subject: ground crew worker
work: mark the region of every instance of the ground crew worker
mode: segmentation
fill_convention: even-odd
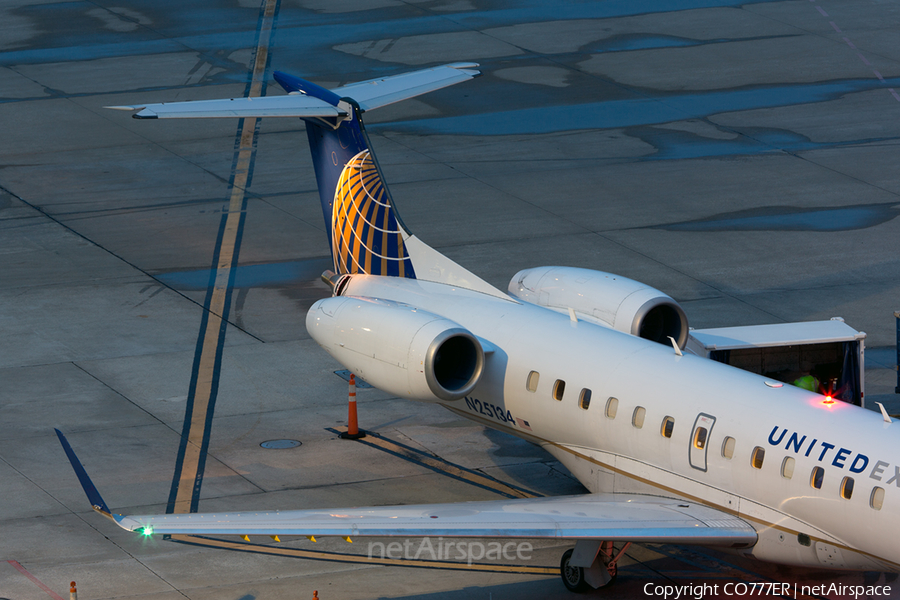
[[[819,392],[820,381],[811,374],[807,374],[798,378],[792,382],[792,385],[804,389],[814,392]]]

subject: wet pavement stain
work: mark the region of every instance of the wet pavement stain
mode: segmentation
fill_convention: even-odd
[[[699,119],[722,113],[825,102],[850,94],[882,88],[887,95],[889,87],[900,87],[900,78],[887,78],[883,83],[873,77],[806,84],[745,87],[740,89],[667,93],[645,90],[629,98],[562,106],[531,107],[450,117],[400,121],[370,127],[377,130],[414,131],[418,133],[470,135],[507,135],[538,134],[591,129],[611,129],[662,124],[689,119]]]
[[[792,35],[761,36],[737,38],[696,39],[656,34],[631,34],[615,36],[598,41],[581,48],[581,52],[594,54],[595,53],[618,52],[640,50],[684,47],[735,42],[741,42],[789,37],[797,37]]]
[[[14,13],[35,24],[36,31],[51,30],[49,23],[69,22],[68,28],[60,32],[56,25],[53,37],[37,34],[25,45],[0,52],[0,65],[9,65],[88,60],[101,58],[175,52],[190,48],[208,54],[254,46],[255,29],[239,25],[248,22],[246,14],[256,8],[235,6],[236,3],[216,0],[200,4],[161,0],[145,7],[142,16],[152,27],[141,24],[133,31],[119,31],[105,27],[79,2],[38,4],[17,9]],[[783,0],[654,0],[637,3],[630,0],[608,0],[588,2],[573,0],[563,0],[550,4],[537,1],[516,3],[512,9],[499,2],[497,8],[486,7],[482,10],[451,12],[446,15],[434,15],[409,6],[377,7],[359,13],[358,21],[348,27],[346,15],[310,10],[286,11],[279,24],[278,47],[300,57],[343,43],[382,38],[385,31],[390,31],[393,38],[516,25],[527,22],[612,18],[720,7],[731,7],[779,2]],[[298,74],[310,76],[317,72],[330,78],[335,73],[351,73],[354,61],[342,61],[340,56],[332,56],[329,63],[311,67],[305,60],[306,70]],[[369,61],[355,64],[357,69],[364,63],[366,72],[376,75]],[[123,15],[106,11],[110,18]]]
[[[772,128],[743,128],[733,131],[719,130],[731,136],[709,137],[687,131],[657,127],[634,127],[625,130],[626,135],[640,139],[655,148],[657,152],[639,158],[643,160],[674,160],[747,155],[755,155],[778,152],[796,153],[805,151],[890,141],[897,138],[884,138],[862,139],[838,142],[815,142],[804,136],[788,130]]]
[[[314,283],[318,281],[322,272],[334,268],[330,257],[324,257],[307,260],[235,266],[233,289],[271,287],[279,288],[295,284]],[[206,290],[209,284],[210,278],[215,276],[209,268],[193,270],[154,274],[156,279],[178,290],[187,291]]]
[[[863,229],[882,224],[900,215],[900,204],[895,203],[823,208],[777,207],[767,207],[721,214],[707,219],[655,226],[649,228],[673,231],[715,232],[722,231],[796,231],[833,232]]]
[[[582,48],[582,52],[595,53],[617,52],[638,50],[694,46],[709,43],[718,43],[732,41],[724,39],[706,41],[665,35],[621,35],[599,41]]]

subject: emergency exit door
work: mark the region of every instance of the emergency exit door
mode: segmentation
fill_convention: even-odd
[[[707,472],[707,453],[710,439],[716,419],[714,416],[704,413],[700,413],[696,419],[693,427],[690,441],[689,458],[690,466],[703,472]]]

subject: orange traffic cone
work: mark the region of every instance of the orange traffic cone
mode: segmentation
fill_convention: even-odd
[[[366,436],[365,432],[360,430],[358,426],[356,395],[356,389],[355,376],[351,372],[349,382],[348,431],[339,434],[339,438],[346,439],[356,440]]]

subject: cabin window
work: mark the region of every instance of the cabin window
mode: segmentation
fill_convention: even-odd
[[[725,437],[722,447],[722,456],[730,461],[733,457],[735,444],[735,439],[731,437]]]
[[[670,416],[666,416],[663,421],[661,427],[661,435],[666,438],[671,438],[673,432],[674,426],[674,418]]]
[[[591,399],[591,390],[586,388],[582,389],[579,398],[579,406],[586,411],[589,407]]]
[[[526,383],[526,387],[527,391],[534,393],[537,389],[539,381],[540,375],[537,371],[530,371],[527,377]]]
[[[707,441],[708,431],[705,427],[697,427],[695,431],[693,442],[694,447],[698,449],[705,449]]]
[[[763,465],[765,454],[765,450],[761,447],[755,447],[751,456],[751,466],[756,469],[761,469]]]
[[[821,489],[823,483],[824,475],[824,469],[818,466],[813,468],[810,479],[810,485],[815,489]]]
[[[633,414],[632,423],[635,428],[639,429],[643,427],[646,412],[645,408],[641,407],[636,407]]]
[[[883,488],[879,487],[875,487],[872,491],[870,498],[870,507],[876,510],[881,510],[883,504],[884,496],[885,492]]]
[[[792,457],[786,457],[783,461],[781,469],[781,474],[783,478],[787,479],[791,479],[794,471],[795,463],[795,459]]]
[[[847,499],[851,499],[853,491],[854,485],[854,478],[847,476],[843,478],[841,485],[841,494],[842,498]]]
[[[556,380],[553,387],[552,395],[555,400],[562,401],[565,389],[565,382],[562,380]]]
[[[610,397],[607,402],[606,410],[605,413],[608,418],[613,419],[616,417],[618,405],[618,399],[614,397]]]

